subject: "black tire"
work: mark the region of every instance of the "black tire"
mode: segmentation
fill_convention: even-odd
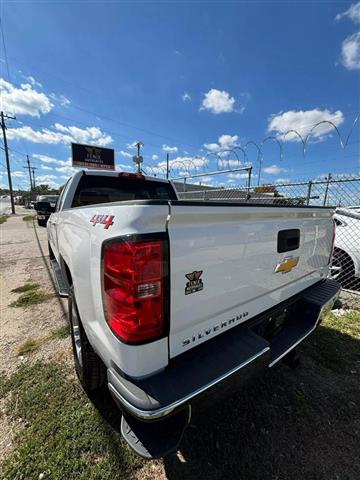
[[[39,219],[37,220],[38,226],[42,227],[46,227],[47,221],[45,220],[41,220]]]
[[[99,357],[95,352],[89,342],[81,322],[74,294],[72,287],[70,290],[68,306],[69,306],[69,319],[73,352],[75,369],[81,384],[86,392],[90,392],[100,387],[105,383],[106,377],[106,369],[103,363]]]
[[[331,277],[340,283],[345,288],[354,278],[355,271],[353,262],[351,258],[345,251],[335,248],[333,255],[331,267]]]

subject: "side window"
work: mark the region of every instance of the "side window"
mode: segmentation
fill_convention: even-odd
[[[59,197],[58,198],[55,208],[55,212],[57,212],[62,209],[63,203],[64,195],[67,188],[69,184],[69,183],[70,178],[65,184]]]

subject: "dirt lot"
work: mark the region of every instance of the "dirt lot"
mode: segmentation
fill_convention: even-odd
[[[90,400],[82,391],[73,373],[70,341],[66,325],[66,303],[55,296],[48,270],[46,232],[20,216],[8,218],[0,227],[1,259],[0,401],[0,457],[3,461],[0,477],[8,480],[75,479],[223,479],[227,478],[272,480],[283,479],[344,479],[359,480],[360,474],[360,312],[344,310],[336,316],[331,314],[303,348],[302,363],[296,371],[282,366],[255,381],[224,403],[202,413],[187,431],[178,453],[159,461],[145,462],[133,455],[123,441],[118,431],[120,416],[105,389]],[[9,306],[24,294],[10,291],[26,285],[30,288],[30,301],[41,298],[42,303],[16,307]]]

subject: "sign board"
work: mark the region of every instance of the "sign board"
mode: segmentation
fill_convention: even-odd
[[[76,143],[72,143],[72,167],[82,167],[89,168],[102,169],[115,170],[115,162],[114,149],[106,148],[98,146],[78,144]]]

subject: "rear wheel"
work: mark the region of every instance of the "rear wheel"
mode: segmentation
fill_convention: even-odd
[[[335,249],[332,260],[331,268],[330,273],[331,271],[331,278],[336,280],[344,287],[353,279],[354,275],[354,265],[352,260],[350,256],[344,251],[339,249]]]
[[[38,226],[45,227],[46,227],[47,221],[42,219],[39,219],[37,220]]]
[[[89,342],[81,322],[76,303],[73,289],[71,289],[69,296],[69,319],[75,368],[77,375],[85,391],[90,392],[100,387],[105,383],[106,377],[106,369],[103,363],[93,349]]]

